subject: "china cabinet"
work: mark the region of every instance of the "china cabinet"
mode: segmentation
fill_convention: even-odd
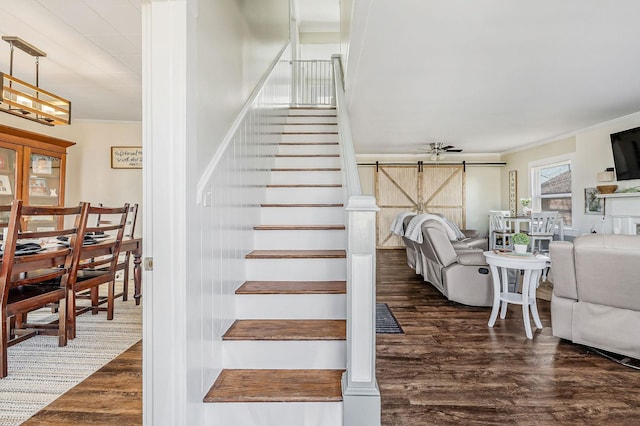
[[[13,199],[22,199],[26,204],[48,206],[64,206],[66,156],[68,147],[75,145],[74,142],[11,127],[0,125],[0,205],[10,204]],[[38,228],[44,230],[48,227],[54,226],[56,222],[45,217],[37,222],[31,222],[27,224],[28,228],[34,230]]]

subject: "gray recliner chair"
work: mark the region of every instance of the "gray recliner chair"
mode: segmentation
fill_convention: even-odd
[[[417,214],[407,215],[403,220],[403,232],[402,239],[406,246],[407,262],[408,266],[415,270],[416,274],[422,274],[421,257],[419,252],[418,243],[408,238],[404,235],[406,231],[407,227],[409,223]]]
[[[632,235],[590,234],[577,237],[573,242],[555,241],[550,244],[550,252],[553,287],[551,306],[551,314],[553,335],[576,343],[635,358],[640,360],[640,254],[640,236]]]
[[[462,304],[474,306],[492,306],[493,296],[491,272],[481,249],[468,248],[456,250],[449,238],[441,222],[430,219],[422,224],[423,243],[419,244],[421,256],[423,277],[441,292],[448,299]]]

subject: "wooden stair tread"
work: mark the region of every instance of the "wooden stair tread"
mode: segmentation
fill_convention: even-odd
[[[284,135],[336,135],[339,133],[336,131],[321,132],[319,131],[299,132],[288,132],[286,131],[281,133]]]
[[[290,172],[288,171],[297,172],[304,172],[321,171],[336,172],[342,170],[339,168],[273,168],[270,170],[277,172]]]
[[[345,225],[259,225],[252,228],[255,230],[345,230]]]
[[[284,259],[321,258],[346,258],[346,250],[254,250],[246,255],[246,259]]]
[[[280,341],[333,340],[346,340],[346,320],[312,320],[308,319],[300,320],[269,320],[263,319],[255,320],[249,319],[247,320],[236,320],[226,332],[223,336],[223,340]]]
[[[274,156],[280,158],[336,158],[341,156],[338,154],[278,154]]]
[[[318,370],[224,369],[220,374],[202,401],[212,403],[221,402],[342,402],[341,379],[344,370]]]
[[[346,281],[247,281],[236,290],[235,294],[346,294]]]
[[[337,123],[321,122],[288,122],[284,125],[291,126],[305,125],[324,126],[337,126]],[[310,116],[306,116],[304,117],[308,117]],[[319,116],[315,116],[313,117],[317,117]]]
[[[337,142],[280,142],[279,145],[293,146],[308,145],[336,145],[340,144],[336,141]]]
[[[263,203],[259,205],[262,207],[344,207],[344,204],[340,203],[326,203],[320,204],[316,203],[296,204],[271,203],[270,203]]]

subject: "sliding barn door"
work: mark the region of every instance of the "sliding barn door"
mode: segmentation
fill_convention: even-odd
[[[453,165],[416,165],[414,166],[379,166],[376,175],[376,198],[380,211],[378,215],[377,232],[377,248],[397,248],[404,247],[401,238],[391,234],[390,227],[393,220],[399,213],[410,211],[418,214],[425,213],[440,213],[463,229],[466,221],[465,212],[465,179],[463,166]]]

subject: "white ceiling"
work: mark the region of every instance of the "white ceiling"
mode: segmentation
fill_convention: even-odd
[[[346,86],[350,103],[352,129],[359,153],[418,152],[418,148],[429,142],[442,141],[470,152],[502,152],[521,145],[539,142],[640,110],[640,1],[634,0],[480,0],[374,0],[361,2],[353,24]]]
[[[72,101],[72,119],[91,119],[137,121],[141,120],[141,17],[140,0],[0,0],[0,34],[19,37],[47,53],[47,57],[40,59],[40,87]],[[35,84],[35,58],[15,48],[14,55],[14,76],[30,83]],[[0,41],[0,70],[8,73],[10,49],[8,42]]]
[[[429,142],[440,141],[465,149],[465,153],[500,152],[525,144],[538,142],[640,110],[640,24],[640,0],[481,0],[360,0],[352,29],[347,86],[354,135],[359,153],[415,153]],[[141,0],[0,0],[0,34],[18,36],[49,54],[40,60],[40,87],[72,100],[74,119],[141,120]],[[303,32],[338,32],[339,0],[297,0],[299,25]],[[34,58],[16,50],[14,76],[34,83]],[[9,45],[0,41],[0,70],[8,72]]]

